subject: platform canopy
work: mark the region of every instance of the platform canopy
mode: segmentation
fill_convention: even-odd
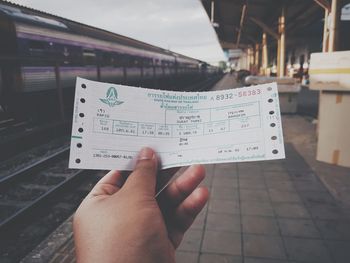
[[[285,13],[285,29],[287,36],[287,45],[306,42],[318,41],[320,45],[322,41],[324,10],[321,6],[329,7],[329,1],[325,0],[224,0],[202,0],[202,3],[214,27],[221,45],[223,49],[228,49],[245,48],[248,46],[253,46],[257,43],[261,43],[262,34],[263,30],[267,33],[268,37],[274,40],[278,40],[278,23],[283,8]],[[270,44],[277,43],[273,41]]]

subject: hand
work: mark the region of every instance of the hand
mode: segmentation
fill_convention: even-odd
[[[111,171],[98,182],[79,207],[74,217],[73,224],[76,252],[78,262],[119,262],[123,263],[130,262],[175,262],[175,250],[179,245],[185,232],[193,222],[195,218],[207,202],[209,195],[207,188],[198,186],[205,176],[205,171],[202,165],[194,165],[189,168],[165,189],[159,197],[155,199],[156,178],[157,170],[157,157],[151,148],[144,148],[140,153],[134,170],[124,182],[120,172],[116,171]]]

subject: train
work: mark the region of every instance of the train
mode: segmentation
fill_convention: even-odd
[[[22,114],[28,115],[39,112],[46,111],[59,103],[72,108],[75,81],[77,76],[84,78],[106,82],[151,88],[161,89],[182,90],[193,82],[220,74],[219,69],[205,62],[127,37],[50,14],[1,0],[0,7],[0,111],[18,116]]]

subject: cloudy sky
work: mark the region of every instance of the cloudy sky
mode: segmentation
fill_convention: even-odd
[[[13,2],[44,11],[90,25],[101,28],[146,42],[158,46],[212,63],[225,59],[222,51],[208,17],[199,0],[98,0],[62,0],[58,1],[36,0],[11,0]]]

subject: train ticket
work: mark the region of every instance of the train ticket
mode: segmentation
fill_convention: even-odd
[[[75,96],[71,142],[69,167],[81,169],[107,169],[132,170],[138,153],[141,148],[147,146],[153,148],[159,156],[162,169],[197,164],[237,162],[281,159],[285,156],[277,84],[273,83],[241,88],[203,92],[186,92],[149,89],[98,82],[77,78]]]

